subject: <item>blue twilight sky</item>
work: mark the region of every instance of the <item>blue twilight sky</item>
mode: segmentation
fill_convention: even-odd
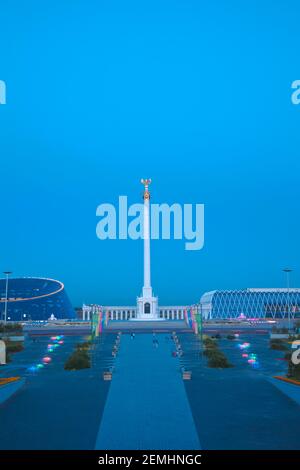
[[[142,241],[101,241],[96,238],[96,206],[103,202],[116,202],[119,195],[128,195],[130,203],[141,202],[140,177],[152,177],[152,202],[205,203],[205,248],[200,251],[185,251],[183,241],[153,241],[152,246],[152,284],[161,304],[189,303],[197,301],[204,290],[282,286],[284,279],[281,269],[287,265],[293,267],[292,285],[300,285],[299,229],[300,107],[291,104],[291,83],[300,77],[299,49],[300,33],[299,23],[300,5],[298,0],[169,0],[134,1],[98,0],[0,0],[0,79],[7,83],[7,104],[0,107],[1,198],[1,236],[0,268],[13,270],[15,275],[46,276],[63,280],[74,306],[83,301],[106,304],[134,304],[142,284]]]

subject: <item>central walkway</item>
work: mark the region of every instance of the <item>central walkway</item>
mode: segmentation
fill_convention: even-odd
[[[119,354],[115,363],[115,369],[96,442],[95,449],[108,450],[141,449],[145,450],[200,449],[200,444],[183,382],[181,377],[179,360],[170,354],[175,348],[169,335],[162,334],[156,336],[159,342],[158,348],[154,346],[152,334],[137,334],[133,340],[127,335],[123,334]]]

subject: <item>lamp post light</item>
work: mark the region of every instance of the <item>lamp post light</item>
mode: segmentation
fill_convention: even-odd
[[[290,333],[290,274],[292,271],[292,269],[288,268],[284,268],[283,271],[284,272],[286,273],[287,291],[287,304],[288,322],[288,330]]]
[[[2,273],[5,274],[6,278],[6,287],[5,304],[4,319],[4,323],[8,322],[7,321],[7,315],[8,297],[8,278],[11,273],[12,275],[12,272],[10,271],[6,271]]]
[[[201,350],[201,359],[203,364],[203,347],[204,349],[203,342],[203,318],[202,305],[200,300],[200,303],[197,304],[198,308],[198,315],[200,315],[200,323],[199,321],[200,327],[200,332]]]

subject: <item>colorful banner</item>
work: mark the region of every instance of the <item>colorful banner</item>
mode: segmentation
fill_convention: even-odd
[[[200,311],[199,310],[199,306],[191,306],[190,308],[185,311],[185,318],[187,323],[189,327],[191,327],[196,335],[198,335],[198,334],[202,336],[202,315]]]
[[[92,330],[92,338],[98,337],[103,331],[105,325],[103,312],[102,309],[99,310],[92,313],[92,318],[91,322]]]

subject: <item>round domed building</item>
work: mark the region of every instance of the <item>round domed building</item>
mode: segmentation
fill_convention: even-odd
[[[31,320],[35,321],[46,320],[50,318],[61,319],[71,319],[75,318],[75,312],[65,290],[63,283],[57,280],[42,278],[25,277],[23,278],[9,278],[8,282],[7,301],[7,308],[6,317],[8,321],[18,321]],[[0,319],[4,320],[6,299],[6,279],[0,279]]]

